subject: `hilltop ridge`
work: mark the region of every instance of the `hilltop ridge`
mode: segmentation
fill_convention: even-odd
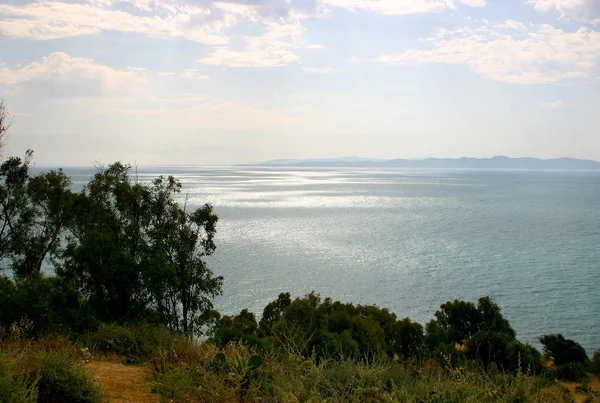
[[[240,164],[236,166],[276,166],[299,167],[337,167],[412,168],[465,169],[547,169],[570,170],[600,170],[600,162],[590,160],[570,158],[541,159],[531,157],[513,158],[506,156],[496,156],[491,158],[473,158],[469,157],[455,158],[393,159],[383,160],[355,157],[324,159],[282,159],[265,161],[257,164]]]

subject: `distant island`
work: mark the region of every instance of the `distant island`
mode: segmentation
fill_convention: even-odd
[[[328,159],[283,159],[266,161],[256,164],[240,164],[236,166],[275,166],[298,167],[353,167],[376,168],[421,168],[454,169],[507,169],[564,170],[600,170],[600,162],[588,160],[570,158],[542,159],[528,157],[520,158],[512,158],[505,156],[497,156],[490,158],[470,158],[466,157],[454,159],[446,158],[402,159],[381,160],[357,157],[351,157]]]

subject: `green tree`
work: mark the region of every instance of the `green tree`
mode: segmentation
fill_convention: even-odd
[[[281,318],[285,311],[291,303],[291,297],[289,292],[287,293],[280,293],[277,300],[271,302],[264,308],[262,317],[259,323],[259,327],[261,331],[264,335],[271,336],[273,335],[272,328]]]
[[[201,333],[204,324],[214,322],[215,318],[211,298],[221,293],[223,278],[215,275],[203,259],[214,252],[217,217],[208,203],[189,213],[174,198],[181,192],[181,183],[172,177],[160,177],[148,184],[133,181],[130,177],[131,166],[116,163],[99,171],[77,196],[73,204],[76,218],[70,227],[69,243],[64,255],[64,261],[59,274],[79,286],[99,319],[105,321],[153,320],[190,336]]]
[[[142,230],[148,224],[149,196],[146,188],[140,184],[135,184],[130,181],[128,174],[131,167],[117,163],[97,172],[75,199],[73,209],[76,218],[69,227],[68,245],[63,255],[64,260],[58,271],[59,275],[78,286],[97,319],[106,322],[116,321],[122,322],[141,318],[147,311],[149,296],[143,287],[142,276],[142,254],[145,248]]]
[[[447,332],[448,342],[459,343],[469,338],[479,330],[480,324],[480,316],[475,305],[471,302],[455,300],[452,302],[447,302],[441,305],[439,310],[435,314],[436,320],[440,327]]]
[[[546,355],[552,359],[557,366],[560,366],[571,363],[578,363],[585,364],[589,359],[585,350],[582,346],[573,340],[564,338],[563,334],[550,334],[539,337],[539,341],[543,346],[543,350]]]
[[[30,166],[33,153],[28,150],[25,159],[11,157],[0,166],[0,207],[1,211],[0,246],[0,257],[8,257],[11,262],[11,268],[15,276],[29,278],[41,276],[42,266],[46,258],[61,255],[61,234],[71,218],[71,206],[73,195],[69,188],[70,180],[62,170],[52,171],[34,176],[30,176]]]
[[[408,318],[403,319],[395,322],[393,330],[393,344],[395,353],[396,353],[406,360],[412,357],[418,357],[422,354],[424,345],[424,335],[423,326],[417,322],[413,322]]]
[[[216,330],[213,339],[217,346],[223,348],[231,342],[242,342],[248,345],[255,346],[261,346],[265,343],[259,340],[258,325],[254,314],[246,309],[245,309],[235,316],[223,316],[220,320]]]
[[[150,199],[150,215],[147,233],[150,252],[145,255],[143,277],[145,288],[149,291],[151,307],[160,315],[161,321],[172,329],[189,335],[202,333],[202,327],[212,319],[213,305],[210,300],[221,293],[223,281],[222,276],[215,276],[204,259],[215,251],[216,247],[214,240],[218,218],[214,213],[211,205],[207,204],[188,214],[172,197],[181,192],[181,183],[172,177],[160,177],[155,180],[149,189]]]
[[[459,343],[469,339],[480,331],[485,331],[493,333],[502,333],[513,340],[516,334],[510,326],[509,322],[501,315],[501,311],[498,305],[493,302],[489,297],[483,297],[478,300],[477,306],[471,302],[456,300],[443,304],[435,314],[436,319],[439,326],[444,332],[447,338],[446,342]]]

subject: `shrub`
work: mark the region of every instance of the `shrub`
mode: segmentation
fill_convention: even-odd
[[[490,368],[490,364],[494,363],[496,368],[509,372],[519,371],[539,374],[542,369],[541,355],[536,349],[529,345],[523,344],[517,340],[511,338],[504,333],[494,333],[482,331],[475,334],[468,342],[466,346],[466,353],[469,358],[481,360],[487,370]]]
[[[215,330],[213,340],[218,347],[223,348],[232,342],[242,342],[248,346],[259,347],[263,344],[259,338],[258,331],[258,324],[253,313],[244,308],[240,313],[240,314],[232,317],[230,316],[223,316],[219,321]]]
[[[578,363],[573,362],[561,365],[557,367],[557,377],[562,380],[567,381],[571,381],[576,382],[586,380],[588,379],[588,375],[586,366],[582,363],[576,362]]]
[[[514,339],[516,334],[506,319],[502,316],[500,307],[488,297],[483,297],[478,300],[477,306],[471,302],[455,300],[441,305],[439,310],[435,314],[436,320],[441,328],[445,331],[447,338],[444,342],[460,343],[481,331],[492,333],[504,333],[509,339]]]
[[[16,326],[21,329],[20,336],[33,337],[53,332],[66,334],[80,332],[90,327],[92,319],[86,313],[78,291],[57,277],[39,277],[20,279],[13,281],[0,276],[0,328],[5,335],[15,335],[11,328]],[[30,324],[25,328],[19,325],[25,322]]]
[[[33,403],[37,402],[37,391],[35,387],[35,383],[27,382],[22,376],[18,376],[14,372],[14,362],[4,355],[0,355],[0,403]]]
[[[146,324],[132,324],[128,325],[108,324],[101,324],[96,332],[88,334],[84,339],[84,343],[93,349],[105,353],[110,353],[122,356],[134,356],[144,359],[148,359],[159,350],[172,349],[177,340],[183,339],[185,336],[178,335],[163,327],[159,327]]]
[[[82,366],[74,366],[66,355],[58,352],[51,351],[43,354],[40,360],[37,386],[40,403],[48,402],[79,403],[100,403],[102,396],[98,388],[92,381]]]
[[[589,364],[589,371],[593,374],[600,376],[600,351],[595,351]]]
[[[586,363],[589,358],[588,358],[584,348],[579,344],[572,340],[566,339],[560,334],[550,334],[539,337],[539,341],[544,345],[544,353],[553,359],[554,363],[558,366],[570,363]]]

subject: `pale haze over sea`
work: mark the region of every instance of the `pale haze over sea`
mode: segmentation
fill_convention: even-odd
[[[215,303],[222,314],[236,314],[245,307],[260,315],[267,303],[288,290],[294,298],[313,291],[342,301],[388,307],[401,318],[406,316],[425,324],[442,303],[456,298],[473,301],[488,294],[499,304],[522,340],[537,345],[536,338],[542,334],[558,332],[579,342],[590,352],[600,347],[600,290],[600,171],[420,170],[333,168],[237,167],[205,168],[199,167],[140,168],[142,179],[171,173],[181,179],[190,205],[212,202],[219,217],[216,255],[209,260],[213,269],[225,278],[224,293]],[[88,179],[90,171],[67,170],[78,184]]]

